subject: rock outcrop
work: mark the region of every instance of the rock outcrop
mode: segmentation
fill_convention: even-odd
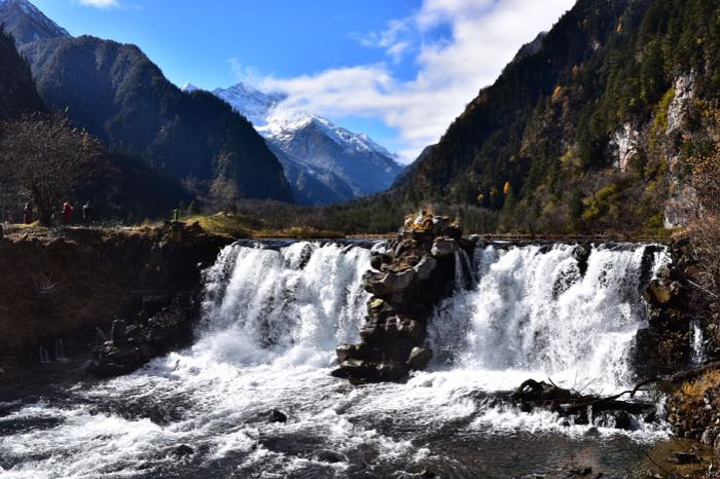
[[[95,359],[89,364],[89,370],[99,376],[108,377],[126,374],[142,366],[152,359],[175,349],[189,345],[193,337],[192,328],[200,314],[200,298],[179,294],[169,306],[162,308],[159,312],[148,319],[147,313],[144,309],[139,312],[134,322],[130,323],[124,319],[114,319],[109,339],[95,350]]]
[[[337,377],[347,378],[356,383],[391,381],[401,381],[407,378],[411,370],[423,370],[434,355],[427,342],[427,326],[437,302],[450,295],[456,287],[455,281],[458,255],[473,253],[474,242],[462,238],[462,231],[458,224],[451,224],[448,218],[429,215],[424,215],[417,221],[408,221],[396,238],[388,244],[384,252],[374,252],[371,261],[372,269],[364,274],[364,288],[373,295],[367,303],[367,314],[364,327],[360,330],[361,344],[342,344],[336,351],[341,366],[331,373]]]
[[[690,301],[692,296],[685,272],[687,265],[683,262],[682,245],[675,243],[670,247],[670,253],[674,260],[672,264],[661,267],[656,278],[649,281],[641,294],[647,305],[648,327],[638,331],[636,338],[635,357],[635,371],[639,378],[646,378],[657,375],[668,374],[688,366],[692,356],[690,325],[692,320],[693,310]],[[656,252],[654,248],[648,248],[646,256],[652,255]]]
[[[45,233],[31,231],[20,237],[12,234],[0,243],[0,270],[12,272],[12,280],[0,292],[0,367],[9,371],[19,365],[59,359],[59,349],[68,359],[88,357],[95,346],[111,341],[113,346],[105,348],[104,359],[113,356],[112,365],[103,374],[133,368],[157,354],[161,354],[173,345],[183,343],[180,339],[190,332],[188,321],[194,321],[198,316],[192,314],[195,296],[202,285],[201,270],[214,262],[221,248],[232,242],[232,238],[205,233],[199,226],[168,222],[164,226],[127,229],[67,228]],[[129,345],[140,348],[142,362],[134,352],[122,353]],[[126,368],[119,364],[124,353],[128,360]],[[137,325],[142,315],[147,324]],[[116,327],[113,341],[112,326],[115,321]],[[127,325],[123,333],[122,322]]]
[[[720,385],[718,381],[718,374],[714,373],[686,383],[674,394],[670,396],[666,407],[668,412],[667,418],[677,436],[700,441],[710,446],[714,445],[720,454]]]

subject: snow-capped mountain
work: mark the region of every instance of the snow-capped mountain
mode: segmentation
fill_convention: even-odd
[[[0,17],[3,21],[5,31],[12,32],[18,45],[22,45],[43,38],[71,37],[69,33],[44,15],[40,10],[27,0],[0,0]]]
[[[262,92],[244,83],[240,83],[227,89],[217,89],[212,93],[228,102],[237,111],[245,116],[266,139],[282,163],[298,201],[307,204],[325,204],[341,202],[385,190],[391,186],[394,180],[403,169],[395,160],[392,154],[365,135],[351,132],[322,117],[295,110],[289,110],[282,105],[286,98],[283,94]]]

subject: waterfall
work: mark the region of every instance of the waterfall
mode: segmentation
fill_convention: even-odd
[[[329,366],[333,360],[335,347],[340,343],[357,341],[368,295],[362,288],[362,275],[369,267],[369,250],[358,247],[346,247],[336,244],[298,242],[277,250],[261,247],[250,248],[236,244],[225,249],[214,266],[206,274],[205,321],[198,349],[209,348],[213,354],[231,362],[248,365],[259,364],[283,357],[295,363],[311,363],[320,366]]]
[[[492,245],[477,248],[472,260],[463,252],[456,252],[456,294],[440,305],[430,325],[431,342],[442,367],[474,371],[520,371],[613,388],[630,382],[629,353],[637,330],[645,325],[644,308],[639,292],[644,272],[645,247],[625,245],[596,246],[584,260],[576,245],[558,244],[553,246],[531,245],[524,246]],[[334,361],[333,351],[340,343],[357,342],[368,296],[362,289],[362,273],[370,266],[368,249],[307,242],[298,242],[278,249],[235,245],[226,248],[206,275],[205,318],[195,350],[234,364],[249,366],[275,362],[329,367]],[[652,266],[655,270],[666,258],[658,253]]]
[[[440,361],[453,368],[494,371],[515,370],[551,375],[578,382],[619,388],[630,380],[628,357],[637,330],[645,325],[644,308],[639,293],[645,247],[595,247],[587,259],[586,269],[574,255],[575,246],[559,244],[551,247],[534,245],[520,247],[491,245],[477,250],[475,257],[479,282],[474,290],[463,292],[441,304],[431,325],[430,334]]]
[[[692,336],[692,356],[691,360],[694,365],[701,365],[707,360],[704,349],[704,337],[700,322],[697,320],[693,320],[690,325]]]
[[[455,282],[454,289],[457,293],[473,286],[475,279],[470,259],[467,253],[463,249],[459,249],[454,253],[455,267]]]

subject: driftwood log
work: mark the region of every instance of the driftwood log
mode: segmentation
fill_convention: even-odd
[[[511,400],[520,406],[522,410],[529,411],[537,407],[547,408],[564,416],[588,413],[589,410],[594,414],[605,412],[617,412],[621,411],[628,414],[644,414],[654,411],[655,405],[651,402],[619,400],[627,394],[631,400],[639,390],[640,384],[633,389],[611,396],[605,397],[594,395],[586,395],[567,389],[559,387],[552,383],[539,382],[529,378],[517,388],[511,396]]]

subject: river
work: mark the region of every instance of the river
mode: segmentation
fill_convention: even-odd
[[[358,341],[368,296],[362,289],[362,275],[370,266],[369,247],[322,242],[298,242],[277,247],[237,244],[225,248],[205,275],[206,296],[193,347],[157,359],[133,374],[109,380],[73,379],[58,393],[18,395],[14,400],[0,403],[0,478],[191,477],[283,478],[390,478],[419,477],[472,478],[551,477],[560,469],[590,467],[608,477],[637,477],[644,472],[646,451],[669,436],[667,425],[634,417],[632,432],[613,429],[611,417],[591,417],[591,424],[575,425],[547,411],[520,412],[506,398],[524,379],[548,380],[586,392],[612,394],[633,384],[632,347],[636,331],[647,325],[640,290],[660,265],[670,260],[662,250],[643,245],[615,244],[593,246],[586,263],[576,257],[577,245],[528,245],[488,244],[477,248],[473,258],[457,258],[466,266],[456,280],[456,293],[439,305],[429,331],[435,357],[427,371],[414,373],[407,383],[353,386],[328,374],[336,364],[334,349],[340,344]]]

